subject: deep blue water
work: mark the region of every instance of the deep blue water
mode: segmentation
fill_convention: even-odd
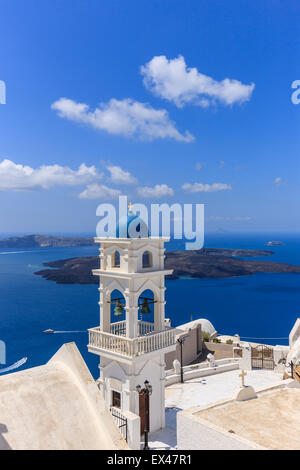
[[[99,253],[96,247],[41,248],[24,250],[3,250],[0,254],[0,339],[6,342],[7,352],[7,366],[26,356],[28,360],[23,369],[46,363],[64,342],[75,341],[94,376],[98,376],[97,357],[87,352],[87,328],[98,325],[99,318],[97,285],[58,285],[33,274],[36,270],[43,269],[42,262],[80,256],[91,256]],[[170,317],[174,326],[200,317],[208,318],[219,332],[226,334],[237,333],[245,337],[286,338],[293,324],[300,312],[300,276],[296,274],[257,274],[257,275],[224,279],[182,279],[175,281],[167,281],[166,301],[166,317]],[[263,259],[300,265],[300,237],[283,235],[222,235],[207,235],[205,246],[228,248],[270,249],[276,253]],[[265,241],[277,239],[284,241],[285,245],[265,248]],[[48,328],[61,331],[80,331],[76,333],[66,333],[46,335],[42,331]],[[182,242],[173,241],[167,245],[167,249],[182,249]],[[271,344],[287,344],[287,339],[265,341]]]

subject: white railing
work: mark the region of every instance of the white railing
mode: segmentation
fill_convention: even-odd
[[[100,331],[100,327],[96,328],[89,329],[89,347],[117,352],[123,355],[130,357],[133,355],[133,347],[132,340],[128,340],[126,337],[112,334],[110,333]]]
[[[115,335],[122,336],[126,336],[126,321],[124,320],[125,321],[116,322],[111,324],[110,327],[110,333]],[[147,335],[153,332],[154,330],[154,323],[139,320],[138,323],[139,332],[139,336],[142,336]]]
[[[144,354],[170,346],[175,344],[175,329],[168,329],[155,333],[150,333],[149,335],[143,336],[133,339],[101,331],[99,327],[90,329],[89,330],[89,347],[113,352],[129,357],[132,357]]]
[[[154,323],[139,320],[138,322],[139,328],[139,336],[143,336],[152,333],[154,330]]]
[[[118,322],[112,323],[110,327],[110,333],[115,335],[126,336],[126,321],[120,321]]]
[[[239,360],[232,358],[223,358],[225,359],[216,360],[213,368],[208,361],[198,364],[186,366],[183,367],[184,380],[188,380],[196,378],[203,377],[220,373],[227,372],[239,369]],[[176,383],[180,381],[180,374],[176,374],[175,369],[171,369],[166,371],[166,378],[165,385],[168,386]]]
[[[182,368],[184,373],[196,371],[204,369],[211,367],[208,360],[199,363],[187,365]],[[232,358],[228,357],[230,358],[225,358],[216,360],[215,363],[215,367],[223,366],[231,364],[238,364],[238,359],[236,358]],[[175,373],[174,368],[173,368],[166,370],[166,376],[170,376],[174,374]]]
[[[146,336],[141,336],[135,340],[137,343],[137,349],[138,347],[137,355],[146,353],[164,348],[169,346],[175,344],[175,329],[167,329],[157,333],[154,332]]]

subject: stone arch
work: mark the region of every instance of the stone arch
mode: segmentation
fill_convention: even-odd
[[[160,369],[160,364],[155,361],[151,359],[151,360],[146,361],[139,369],[138,372],[139,375],[144,374],[146,378],[155,371],[158,373],[159,373]]]
[[[158,270],[160,266],[159,255],[160,251],[158,247],[153,245],[148,244],[150,243],[146,243],[144,244],[138,248],[137,252],[138,258],[138,269],[142,270],[147,269],[147,267],[143,265],[143,256],[145,252],[149,252],[150,254],[151,268],[153,269],[157,268]]]
[[[150,279],[148,279],[139,289],[136,294],[137,298],[141,295],[143,291],[147,290],[151,290],[153,292],[154,296],[154,300],[159,300],[159,289],[157,285]]]
[[[122,247],[116,244],[110,246],[105,249],[105,254],[107,261],[107,267],[113,269],[117,269],[121,268],[124,262],[125,256],[126,253]],[[116,254],[119,254],[117,255],[118,259],[115,263]]]
[[[124,248],[123,248],[117,244],[113,244],[105,249],[106,254],[107,256],[112,255],[113,252],[117,250],[122,255],[120,256],[124,256],[125,253]]]
[[[142,294],[147,290],[152,291],[154,303],[151,306],[151,310],[153,314],[150,319],[150,313],[149,318],[139,318],[143,321],[149,321],[154,323],[154,331],[160,331],[164,329],[164,301],[161,300],[161,291],[158,285],[150,279],[149,279],[141,285],[139,290],[136,293],[136,299],[139,299]],[[144,315],[146,317],[149,315]],[[141,315],[138,316],[141,317]]]
[[[112,254],[112,267],[115,268],[120,268],[121,258],[120,252],[118,250],[114,250]]]
[[[139,312],[139,320],[154,323],[154,315],[155,303],[151,303],[155,300],[157,300],[155,294],[152,289],[147,288],[147,286],[143,289],[138,298],[138,304],[140,305]],[[148,313],[143,313],[143,305],[151,311]],[[150,299],[148,300],[145,299]]]
[[[117,289],[113,289],[115,290],[110,291],[109,299],[107,298],[108,301],[110,301],[110,322],[111,324],[126,320],[126,312],[125,308],[126,304],[126,300],[122,290]],[[115,334],[119,334],[122,335],[124,332],[120,330],[112,332]],[[119,304],[115,303],[116,302],[111,302],[113,299],[117,299],[120,298]],[[116,313],[116,311],[120,310],[121,306],[123,311],[120,315]],[[119,308],[116,309],[117,305]]]
[[[111,282],[110,282],[106,288],[106,299],[109,300],[110,300],[111,294],[114,290],[119,290],[122,294],[124,297],[124,292],[125,290],[123,285],[117,280],[115,279]]]
[[[151,251],[147,249],[142,254],[142,267],[145,268],[149,268],[153,267],[153,255]]]
[[[116,361],[113,361],[104,367],[106,375],[108,375],[108,373],[111,377],[115,377],[114,376],[118,378],[123,382],[125,382],[126,378],[126,373],[123,369],[120,363]],[[118,374],[117,372],[118,370]]]

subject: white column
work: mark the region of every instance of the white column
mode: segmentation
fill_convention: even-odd
[[[138,327],[138,300],[136,299],[136,295],[133,289],[134,285],[133,281],[130,279],[128,289],[126,289],[124,293],[126,304],[125,310],[126,312],[126,337],[131,338],[136,338],[139,336]]]
[[[160,360],[160,391],[161,399],[160,397],[161,415],[161,427],[164,428],[165,426],[165,364],[164,355],[161,355]]]
[[[107,288],[105,280],[101,283],[100,281],[99,293],[100,291],[100,299],[99,303],[100,309],[100,325],[101,331],[106,332],[110,332],[110,309],[111,304],[106,301],[111,299],[107,299],[108,294],[107,293]]]
[[[154,324],[155,331],[160,331],[164,329],[165,309],[165,293],[164,276],[161,276],[160,281],[159,293],[159,297],[154,305],[154,320],[155,326]]]
[[[109,405],[108,400],[106,385],[105,380],[105,368],[107,365],[107,361],[103,358],[101,358],[99,363],[99,367],[100,375],[98,382],[99,382],[100,390],[102,393],[104,397],[106,403]]]
[[[100,269],[105,270],[106,270],[107,264],[107,259],[105,247],[103,244],[101,244],[99,249],[100,255],[99,254],[100,262]]]

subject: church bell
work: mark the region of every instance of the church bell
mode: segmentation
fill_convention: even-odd
[[[117,316],[121,316],[123,313],[123,308],[121,302],[118,300],[117,300],[114,311],[114,315]]]
[[[144,299],[141,310],[141,314],[147,314],[151,313],[150,306],[149,308],[148,300],[146,299]]]

